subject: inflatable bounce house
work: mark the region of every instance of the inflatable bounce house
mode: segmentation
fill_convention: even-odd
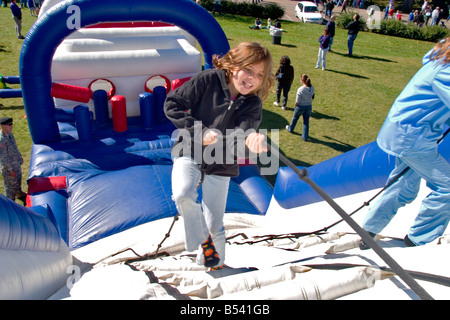
[[[387,292],[395,299],[421,298],[399,280],[371,250],[361,253],[357,246],[359,236],[344,223],[332,224],[340,218],[322,199],[287,167],[280,168],[274,188],[261,176],[256,165],[242,165],[239,177],[231,179],[225,221],[228,240],[225,268],[212,272],[196,264],[192,255],[184,250],[182,221],[170,226],[177,211],[171,197],[171,149],[175,127],[164,117],[163,106],[166,94],[204,68],[210,68],[213,54],[225,54],[230,49],[226,36],[211,14],[192,0],[143,0],[127,1],[105,0],[46,0],[38,18],[24,40],[20,61],[20,82],[33,145],[28,179],[29,189],[25,208],[0,195],[0,299],[283,299],[388,298]],[[348,210],[357,204],[361,204],[383,186],[393,166],[392,160],[372,143],[309,168],[311,178]],[[400,264],[411,272],[422,275],[421,282],[434,298],[449,298],[449,261],[438,260],[448,254],[445,237],[432,245],[406,249],[397,238],[403,237],[414,214],[400,214],[381,242]],[[449,159],[448,140],[441,145],[442,153]],[[365,213],[365,208],[353,217],[359,222]],[[169,232],[170,238],[158,246]],[[152,256],[158,250],[165,255]],[[416,210],[412,204],[408,211]]]

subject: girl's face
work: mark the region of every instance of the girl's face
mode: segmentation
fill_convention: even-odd
[[[234,72],[233,70],[230,84],[232,85],[231,91],[233,96],[233,92],[238,93],[245,95],[256,91],[260,86],[264,78],[264,63],[260,61],[260,63],[248,66]]]

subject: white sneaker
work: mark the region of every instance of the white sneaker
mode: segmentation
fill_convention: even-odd
[[[279,106],[279,103],[277,102],[272,103],[276,106]]]
[[[282,107],[282,110],[286,110],[286,107]]]

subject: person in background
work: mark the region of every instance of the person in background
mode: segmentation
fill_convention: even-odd
[[[344,0],[342,4],[342,8],[340,12],[341,13],[345,11],[346,13],[347,11],[347,1],[349,0]]]
[[[262,22],[260,18],[257,18],[256,17],[255,22],[254,26],[249,26],[250,29],[262,29]]]
[[[431,16],[431,26],[440,24],[439,23],[440,17],[440,11],[439,7],[437,7],[432,11]]]
[[[417,196],[422,178],[432,191],[423,201],[418,213],[404,240],[407,246],[423,245],[433,241],[442,235],[446,228],[450,219],[450,164],[443,158],[438,149],[438,143],[443,139],[445,127],[450,125],[450,37],[439,43],[423,57],[423,66],[415,75],[396,99],[377,137],[377,143],[382,150],[395,157],[395,167],[387,180],[394,182],[382,194],[380,198],[369,211],[363,223],[363,228],[373,237],[385,228],[400,208],[412,202]],[[360,249],[368,249],[367,245],[361,241]]]
[[[325,18],[330,17],[331,17],[333,9],[334,9],[334,2],[333,0],[329,0],[328,2],[327,0],[325,7],[326,9]]]
[[[302,140],[307,141],[309,137],[309,121],[312,111],[312,101],[315,95],[315,90],[311,83],[310,79],[305,73],[301,77],[302,86],[298,88],[297,92],[295,105],[293,117],[290,124],[286,126],[286,130],[291,133],[293,132],[298,121],[301,115],[303,117],[303,123]]]
[[[36,16],[37,18],[38,14],[38,10],[35,5],[34,0],[27,0],[28,7],[30,11],[31,16]]]
[[[336,17],[334,14],[329,18],[331,19],[327,22],[326,27],[328,29],[330,37],[330,41],[328,51],[331,51],[331,46],[333,43],[333,41],[335,33],[335,23]]]
[[[408,18],[408,22],[412,23],[414,19],[414,10],[412,10],[409,14]]]
[[[348,28],[348,55],[351,56],[353,55],[353,47],[355,39],[356,39],[361,26],[361,24],[359,20],[360,16],[356,13],[353,17],[353,21],[348,24],[346,28],[347,30]]]
[[[22,27],[22,14],[21,10],[17,4],[16,5],[16,0],[11,0],[10,7],[10,9],[12,13],[13,18],[15,22],[15,27],[16,35],[18,39],[24,39],[24,37],[21,33]]]
[[[281,24],[279,20],[280,19],[275,19],[274,22],[273,26],[277,28],[281,29]]]
[[[275,77],[277,81],[276,94],[276,102],[274,102],[274,105],[279,106],[281,96],[281,92],[283,92],[282,109],[286,110],[287,103],[288,99],[288,95],[294,78],[294,69],[292,65],[289,57],[285,55],[281,57],[279,66],[275,73]]]
[[[15,201],[16,197],[25,203],[26,195],[21,189],[22,177],[21,165],[23,164],[23,158],[18,148],[14,137],[12,133],[13,127],[13,119],[9,117],[2,117],[0,120],[1,127],[0,136],[0,167],[4,183],[5,193],[8,198]]]
[[[328,51],[330,40],[329,32],[327,28],[324,28],[323,33],[318,39],[319,45],[318,59],[315,68],[317,69],[321,67],[322,67],[323,72],[326,68],[326,55]]]
[[[214,270],[223,266],[225,259],[225,247],[226,241],[223,221],[230,178],[239,175],[238,158],[245,158],[252,154],[258,154],[268,149],[262,145],[265,136],[256,132],[262,118],[262,101],[267,98],[274,81],[272,73],[273,63],[270,51],[256,42],[244,42],[231,49],[222,57],[215,55],[213,59],[214,69],[207,69],[193,76],[190,80],[168,94],[164,107],[165,114],[178,130],[179,134],[172,150],[174,161],[172,175],[172,193],[177,209],[184,221],[186,250],[191,251],[199,249],[197,256],[197,263]],[[198,202],[198,187],[202,185],[202,202]]]
[[[261,28],[263,29],[270,29],[270,28],[272,24],[271,19],[269,18],[267,19],[267,23],[266,27]]]
[[[219,17],[222,13],[221,4],[221,0],[214,0],[214,7],[212,13],[214,15],[216,11],[219,13]]]
[[[424,24],[427,25],[429,24],[429,20],[431,19],[432,10],[431,7],[427,6],[425,10],[422,10],[422,11],[424,14]]]

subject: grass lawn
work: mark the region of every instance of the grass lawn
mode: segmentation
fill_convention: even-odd
[[[298,166],[310,166],[348,151],[374,141],[394,100],[421,66],[421,61],[424,54],[433,47],[433,43],[386,36],[360,31],[354,45],[354,57],[347,57],[347,30],[337,28],[332,49],[327,55],[327,70],[315,69],[319,45],[317,41],[323,30],[323,26],[319,25],[303,24],[299,22],[282,21],[282,28],[287,31],[282,36],[281,45],[272,45],[268,30],[251,30],[247,27],[253,24],[253,17],[216,17],[228,37],[231,46],[243,41],[255,40],[270,48],[276,67],[282,55],[288,55],[295,70],[295,79],[289,95],[288,109],[284,111],[272,104],[276,100],[275,89],[264,103],[264,113],[261,128],[279,129],[279,144],[282,152]],[[316,91],[310,127],[310,142],[304,142],[301,138],[302,123],[300,119],[293,135],[284,129],[292,117],[296,91],[300,84],[301,74],[308,74]]]
[[[289,95],[288,110],[283,110],[273,105],[275,98],[275,87],[264,104],[263,120],[261,128],[269,130],[269,138],[273,135],[271,130],[279,130],[279,144],[282,152],[299,166],[310,166],[368,143],[374,141],[392,103],[410,79],[421,66],[421,60],[424,54],[433,47],[434,43],[397,38],[364,32],[360,32],[355,42],[353,58],[346,56],[347,50],[346,45],[347,35],[346,30],[338,29],[334,38],[333,51],[327,54],[327,71],[315,69],[318,50],[318,39],[322,32],[323,26],[282,21],[282,28],[287,31],[283,34],[281,45],[272,45],[268,30],[252,30],[247,27],[254,24],[253,17],[236,17],[225,15],[216,18],[224,30],[231,47],[242,41],[258,41],[270,49],[275,62],[275,69],[282,55],[289,55],[295,70],[295,79]],[[0,7],[0,31],[2,35],[0,42],[0,75],[11,76],[19,74],[19,58],[23,40],[17,40],[14,29],[14,22],[9,8]],[[300,120],[293,135],[283,128],[291,121],[296,91],[300,84],[300,76],[305,73],[309,75],[316,92],[310,124],[310,142],[303,142],[300,135],[302,127]],[[14,133],[25,162],[23,169],[23,189],[27,191],[26,182],[32,142],[29,133],[22,99],[0,99],[0,117],[9,116],[14,118]],[[23,34],[25,35],[36,19],[25,7],[23,11]],[[0,184],[0,193],[4,193],[3,183]],[[9,87],[17,88],[21,85],[9,85]],[[273,182],[275,177],[268,177]]]

